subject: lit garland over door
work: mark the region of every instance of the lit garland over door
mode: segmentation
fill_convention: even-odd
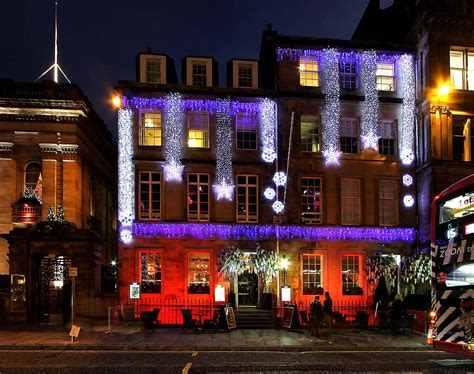
[[[361,128],[361,136],[362,148],[366,150],[370,149],[376,151],[378,150],[378,144],[379,100],[378,96],[376,72],[377,66],[377,56],[374,50],[362,52],[362,87],[365,98],[362,109]]]
[[[168,182],[182,182],[182,177],[184,166],[180,161],[181,157],[183,126],[183,115],[181,95],[176,93],[172,93],[166,96],[165,101],[164,130],[164,145],[165,163],[163,167],[164,171],[164,179]]]
[[[216,175],[215,182],[213,186],[215,192],[217,196],[217,200],[225,199],[231,201],[233,197],[234,188],[233,181],[232,154],[231,117],[231,103],[229,99],[217,99],[216,122]]]
[[[326,165],[339,165],[339,159],[341,155],[339,148],[340,137],[339,134],[340,110],[340,93],[339,70],[339,55],[336,49],[330,48],[324,50],[322,54],[323,91],[325,94],[325,108],[322,116],[323,124],[323,132],[322,136],[323,142],[323,154]]]

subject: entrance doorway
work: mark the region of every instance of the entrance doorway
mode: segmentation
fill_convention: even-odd
[[[238,304],[241,305],[256,306],[258,299],[258,278],[256,274],[246,271],[238,276]]]
[[[38,320],[41,322],[54,322],[65,323],[69,322],[71,313],[71,279],[69,276],[69,268],[71,265],[71,259],[63,256],[54,257],[50,256],[46,256],[41,260],[39,276],[39,286],[40,286],[38,298]]]

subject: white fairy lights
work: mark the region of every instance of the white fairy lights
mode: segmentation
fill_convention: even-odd
[[[182,99],[180,94],[172,93],[165,97],[164,130],[164,147],[165,163],[163,167],[164,171],[164,179],[168,182],[181,182],[184,166],[180,161],[181,155],[181,148],[183,129],[183,112],[181,106]]]
[[[404,54],[399,59],[402,82],[402,94],[403,98],[402,113],[401,139],[400,143],[401,157],[402,164],[409,165],[414,161],[414,134],[415,98],[415,77],[413,56],[409,54]]]
[[[277,157],[276,150],[276,137],[277,115],[277,111],[276,102],[270,99],[266,98],[261,101],[260,107],[261,125],[260,130],[260,134],[262,145],[262,152],[261,156],[264,161],[268,163],[272,163]]]
[[[379,103],[376,79],[377,59],[375,51],[371,50],[362,52],[362,87],[365,98],[362,109],[361,128],[362,149],[367,149],[378,150],[378,129],[379,107]]]
[[[285,186],[287,181],[287,177],[285,173],[283,172],[276,172],[273,177],[273,182],[274,182],[276,186]]]
[[[273,200],[275,198],[276,194],[275,190],[273,188],[269,187],[267,187],[264,192],[264,196],[269,200]]]
[[[284,206],[282,202],[277,200],[272,205],[272,207],[275,213],[278,214],[282,212],[284,208]]]
[[[340,112],[340,94],[339,71],[338,53],[336,49],[328,48],[323,51],[322,58],[323,91],[325,94],[325,106],[322,118],[323,124],[323,132],[322,136],[323,144],[323,149],[322,153],[325,159],[326,165],[338,165],[341,153],[339,149],[340,136],[339,132]]]
[[[231,201],[233,198],[233,194],[234,186],[232,182],[233,178],[232,159],[231,112],[231,102],[227,98],[226,100],[218,99],[217,101],[216,118],[216,142],[217,146],[216,153],[216,180],[213,186],[217,200],[224,199]]]
[[[125,108],[118,109],[118,139],[119,143],[118,154],[118,195],[119,199],[118,218],[119,222],[124,226],[130,226],[135,218],[134,210],[135,198],[135,188],[134,174],[135,174],[133,158],[133,114],[131,109]]]

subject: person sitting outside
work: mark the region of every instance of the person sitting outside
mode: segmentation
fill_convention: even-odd
[[[311,335],[314,336],[320,336],[320,330],[323,317],[324,316],[323,307],[319,299],[319,295],[316,295],[311,303],[310,308],[310,319]]]

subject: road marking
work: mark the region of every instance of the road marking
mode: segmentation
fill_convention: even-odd
[[[192,367],[192,363],[187,363],[185,367],[183,368],[182,373],[183,374],[188,374],[189,369]]]
[[[193,352],[192,353],[192,357],[195,357],[199,354],[197,353],[199,352],[195,351]]]

